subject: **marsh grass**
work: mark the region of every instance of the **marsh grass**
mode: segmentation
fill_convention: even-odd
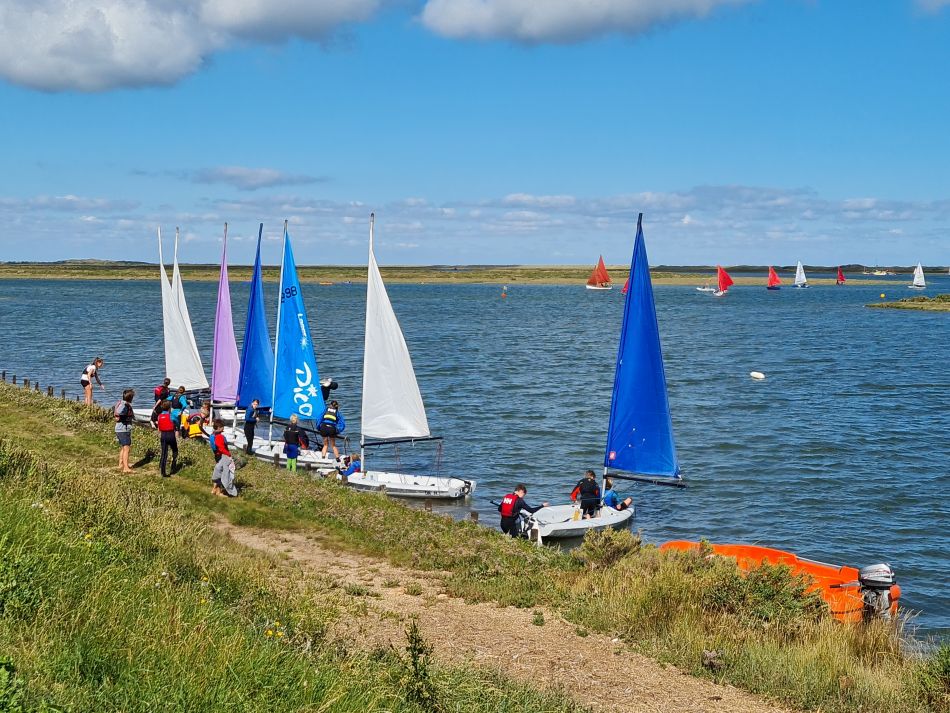
[[[363,690],[352,691],[338,680],[352,666],[366,664],[357,654],[339,655],[339,643],[325,641],[330,620],[366,601],[334,588],[314,592],[299,584],[275,592],[268,576],[269,561],[234,551],[212,525],[215,520],[306,531],[328,545],[385,557],[396,565],[432,571],[447,593],[474,601],[556,610],[580,630],[617,636],[635,649],[699,676],[715,678],[805,709],[947,711],[948,650],[924,659],[902,651],[900,626],[878,622],[872,626],[845,626],[831,620],[820,600],[804,592],[805,584],[782,568],[769,567],[743,578],[732,563],[704,552],[662,553],[629,532],[591,533],[574,555],[532,546],[485,528],[407,508],[398,502],[254,462],[238,472],[242,497],[225,500],[208,494],[212,458],[207,446],[184,442],[182,451],[189,464],[177,477],[162,482],[154,464],[127,478],[114,473],[114,447],[107,420],[79,407],[0,385],[0,428],[9,442],[0,444],[0,502],[23,523],[14,534],[4,511],[0,531],[19,544],[20,536],[47,537],[48,555],[41,563],[18,550],[14,574],[0,572],[0,592],[10,591],[3,583],[41,566],[50,576],[29,576],[43,586],[44,603],[55,578],[76,570],[77,584],[56,590],[53,609],[30,613],[36,595],[26,591],[0,606],[24,614],[0,615],[0,651],[18,651],[15,663],[33,692],[55,685],[76,692],[76,700],[97,701],[91,680],[111,682],[139,676],[161,689],[172,686],[183,705],[239,701],[253,709],[257,700],[248,689],[196,691],[164,674],[164,665],[184,675],[211,675],[213,666],[192,662],[206,656],[219,666],[226,662],[210,650],[212,642],[225,641],[233,654],[274,667],[274,656],[302,656],[290,642],[309,653],[285,669],[292,678],[350,705],[410,705],[398,685],[401,663],[394,661]],[[435,679],[489,707],[481,672],[467,674],[438,670]],[[153,433],[135,431],[132,459],[157,445]],[[291,694],[266,677],[257,682],[288,695],[288,708],[305,703],[298,685]],[[276,618],[287,624],[280,642],[260,634]],[[109,634],[103,642],[79,623],[85,617],[99,622]],[[330,672],[324,682],[309,679],[314,657]],[[103,654],[93,670],[80,676],[88,649]],[[155,627],[158,620],[170,623],[173,634],[167,646]],[[80,442],[86,445],[77,463],[62,457]],[[80,559],[92,562],[96,577],[83,579]],[[163,662],[145,674],[142,652]],[[61,650],[68,661],[54,664],[49,650]],[[449,709],[463,699],[441,696],[438,701]],[[412,581],[404,591],[421,595],[424,589]],[[87,599],[102,609],[99,613],[83,610]],[[144,683],[130,683],[128,702]],[[254,669],[238,669],[254,681]],[[704,652],[715,652],[715,667]]]

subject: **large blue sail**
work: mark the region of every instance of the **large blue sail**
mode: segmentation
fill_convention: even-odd
[[[283,261],[282,266],[276,344],[273,415],[280,418],[288,418],[294,414],[303,419],[318,419],[324,414],[325,406],[320,386],[317,365],[312,345],[311,335],[288,232],[285,223]]]
[[[256,256],[251,282],[238,382],[237,406],[246,407],[255,399],[259,399],[261,407],[270,407],[274,372],[274,355],[269,336],[264,303],[260,249],[263,224],[260,224]]]
[[[643,236],[640,213],[637,229],[619,344],[604,463],[605,467],[662,478],[680,480],[666,386],[666,382],[647,255]]]

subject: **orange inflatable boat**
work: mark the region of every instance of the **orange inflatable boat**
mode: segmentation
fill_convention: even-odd
[[[813,583],[806,591],[819,591],[834,617],[842,622],[859,622],[874,618],[888,619],[896,615],[901,592],[889,565],[880,564],[858,569],[853,567],[832,565],[801,558],[789,552],[759,546],[731,544],[710,544],[713,553],[721,556],[734,558],[740,571],[747,572],[764,564],[788,566],[793,574],[802,574],[811,577]],[[660,546],[661,550],[691,551],[700,547],[699,542],[681,541],[668,542]]]

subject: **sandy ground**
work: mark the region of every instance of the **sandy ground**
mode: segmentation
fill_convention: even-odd
[[[416,617],[425,639],[433,646],[436,660],[454,664],[470,663],[502,671],[511,677],[531,685],[560,691],[596,711],[620,711],[712,713],[786,710],[738,689],[693,677],[633,652],[619,640],[598,634],[578,635],[575,627],[548,609],[527,610],[486,604],[468,604],[443,592],[438,574],[401,569],[370,557],[329,549],[311,535],[241,528],[222,522],[219,527],[235,541],[252,549],[274,554],[286,565],[321,578],[331,577],[339,586],[360,585],[372,592],[364,598],[369,614],[343,623],[337,633],[369,648],[390,645],[401,650],[405,645],[405,626],[409,617]],[[537,610],[543,613],[544,625],[534,623]]]

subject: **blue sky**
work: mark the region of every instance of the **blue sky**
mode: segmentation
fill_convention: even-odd
[[[0,193],[0,260],[55,260],[75,257],[156,260],[155,230],[182,227],[184,262],[215,262],[224,220],[230,223],[232,263],[250,263],[258,222],[265,222],[265,260],[277,263],[282,220],[289,219],[300,264],[365,263],[368,213],[377,213],[377,254],[381,264],[484,263],[593,263],[601,252],[609,264],[629,261],[637,212],[642,211],[653,264],[817,263],[946,264],[950,259],[950,1],[896,0],[875,3],[792,0],[351,0],[6,0],[0,10],[0,129],[4,138]]]

